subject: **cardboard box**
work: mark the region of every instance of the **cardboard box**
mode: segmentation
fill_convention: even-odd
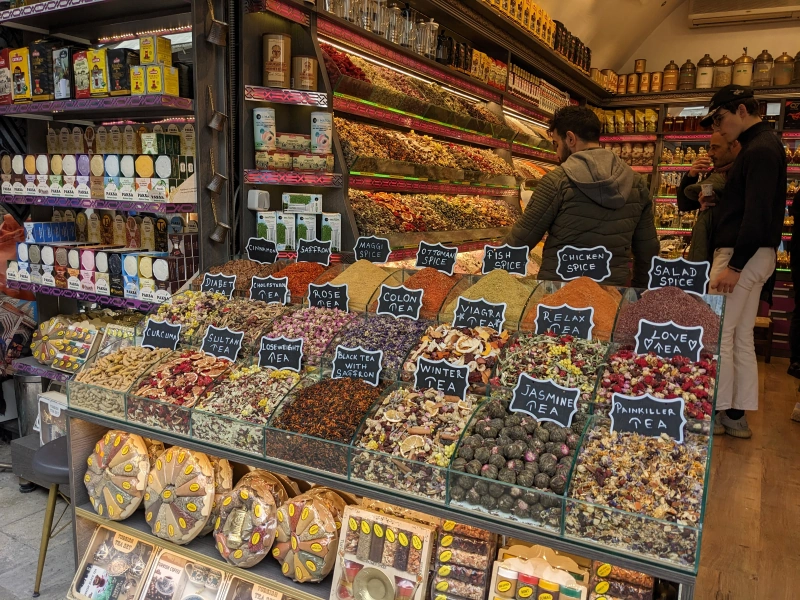
[[[7,105],[12,103],[12,82],[11,67],[9,55],[10,49],[6,48],[0,50],[0,105]]]
[[[172,55],[171,42],[168,38],[151,35],[139,37],[140,49],[140,65],[162,64],[168,66],[172,66]]]
[[[30,53],[27,47],[9,50],[9,60],[11,73],[12,91],[11,89],[13,103],[24,103],[32,101],[32,88],[30,74]]]
[[[178,70],[174,67],[162,65],[150,65],[146,67],[146,84],[147,94],[158,94],[172,96],[179,96],[179,91]]]
[[[72,56],[74,83],[74,97],[77,99],[87,98],[91,97],[90,86],[90,69],[87,51],[83,50],[82,51],[74,52]]]
[[[30,54],[31,76],[31,81],[33,86],[32,95],[32,101],[42,101],[53,100],[55,91],[53,77],[54,73],[53,64],[53,50],[56,45],[52,42],[37,41],[29,45]]]
[[[264,211],[256,213],[257,223],[257,237],[270,241],[276,242],[277,240],[276,230],[277,226],[276,213],[275,211]]]
[[[296,240],[298,244],[300,240],[317,240],[317,214],[296,214],[295,228],[296,234]]]
[[[129,75],[131,91],[131,95],[144,95],[147,93],[146,78],[146,66],[130,66],[130,73]]]
[[[322,212],[322,194],[317,194],[285,192],[282,195],[282,207],[284,212],[295,213],[317,214]]]
[[[120,49],[108,49],[108,59],[110,79],[110,96],[122,96],[131,95],[132,91],[131,82],[131,65],[137,64],[139,59],[138,53],[128,49]]]
[[[139,253],[122,254],[122,265],[123,295],[127,298],[138,298],[139,292],[139,276],[138,271],[139,257]]]
[[[322,213],[321,218],[320,241],[331,241],[331,252],[341,252],[341,233],[342,229],[341,220],[341,214],[337,213]]]
[[[74,84],[74,79],[73,60],[74,48],[70,47],[60,47],[52,50],[53,81],[54,91],[54,98],[57,100],[73,98]]]
[[[86,51],[89,69],[89,87],[90,95],[94,97],[105,97],[109,95],[110,89],[109,80],[108,53],[107,49],[90,49]]]
[[[281,251],[294,250],[296,247],[295,243],[296,237],[295,227],[296,221],[295,219],[296,215],[292,213],[287,213],[280,211],[275,211],[276,227],[276,242],[277,250]]]

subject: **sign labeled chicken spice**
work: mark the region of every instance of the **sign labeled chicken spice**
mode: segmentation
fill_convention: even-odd
[[[701,295],[706,293],[709,281],[710,265],[709,261],[697,262],[688,261],[682,258],[666,259],[654,256],[651,262],[649,277],[648,289],[653,290],[665,287],[676,287],[690,293]]]
[[[610,261],[613,255],[609,250],[601,246],[590,248],[577,248],[573,246],[566,246],[557,251],[558,262],[556,272],[562,280],[569,281],[584,276],[599,283],[610,277]]]
[[[314,307],[331,309],[336,308],[345,312],[349,311],[349,303],[348,284],[335,285],[330,283],[320,285],[314,284],[309,284],[308,289],[308,294],[309,306]]]
[[[278,253],[276,243],[262,238],[252,237],[248,241],[246,249],[249,260],[263,264],[274,264],[278,257]]]
[[[635,337],[636,342],[635,349],[636,354],[645,354],[652,352],[663,358],[671,358],[675,356],[684,356],[695,362],[699,361],[703,346],[702,341],[704,330],[702,326],[688,327],[681,326],[672,321],[665,323],[656,323],[640,319],[638,332]]]
[[[388,261],[391,250],[389,240],[385,238],[381,238],[374,236],[363,236],[358,238],[354,250],[356,260],[367,260],[373,263],[384,263]]]
[[[378,386],[382,369],[383,350],[370,351],[360,346],[352,348],[340,345],[335,348],[335,356],[333,361],[331,379],[351,378],[360,379],[373,386]]]
[[[307,240],[300,240],[297,249],[297,262],[309,262],[321,264],[325,266],[329,266],[331,257],[331,241]]]
[[[452,276],[454,271],[458,250],[457,248],[447,247],[440,243],[435,244],[431,244],[421,241],[418,248],[416,263],[416,268],[421,268],[430,267]]]
[[[250,299],[265,302],[268,304],[280,304],[285,305],[289,298],[288,281],[288,277],[275,278],[271,275],[265,278],[253,277],[251,281],[250,294]]]
[[[488,302],[483,299],[471,300],[459,296],[454,314],[453,327],[467,327],[471,328],[480,327],[488,327],[494,329],[497,333],[501,333],[505,320],[506,303],[492,303]]]
[[[465,401],[469,383],[469,367],[465,365],[459,366],[453,365],[443,359],[437,360],[431,360],[421,357],[417,359],[415,374],[415,389],[433,388],[442,391],[447,395],[458,397]]]
[[[611,431],[636,433],[650,437],[658,437],[665,433],[679,443],[683,443],[686,420],[684,416],[684,398],[671,399],[667,400],[656,398],[649,394],[639,397],[631,397],[616,393],[612,397],[612,408],[609,415],[611,419]]]
[[[487,274],[491,271],[501,269],[513,274],[526,276],[530,250],[529,246],[515,247],[506,244],[501,246],[485,246],[484,251],[482,269],[482,274]]]
[[[219,359],[224,359],[235,362],[241,349],[244,336],[244,332],[238,331],[234,331],[229,328],[218,328],[210,325],[206,330],[201,345],[201,350],[207,354]]]
[[[216,293],[220,293],[226,295],[229,299],[234,292],[237,276],[235,275],[213,274],[205,273],[201,287],[201,292]]]
[[[549,421],[557,424],[562,427],[571,427],[573,417],[578,411],[578,398],[580,394],[580,389],[563,387],[557,384],[550,379],[540,380],[532,378],[525,373],[521,373],[518,378],[518,382],[513,391],[513,396],[509,407],[512,412],[521,412],[531,415],[539,421]]]
[[[259,366],[263,368],[286,369],[300,373],[303,356],[303,338],[287,338],[283,336],[278,338],[272,339],[265,336],[261,338],[259,353]]]
[[[404,286],[392,287],[382,284],[380,289],[380,293],[378,299],[377,314],[382,315],[388,315],[398,318],[405,318],[417,320],[423,303],[424,289],[413,290],[409,289]]]
[[[594,307],[574,308],[566,304],[555,307],[551,307],[541,304],[537,306],[536,327],[536,334],[551,332],[560,336],[565,335],[591,340],[594,326]]]
[[[148,318],[143,334],[141,346],[152,349],[163,348],[175,350],[179,342],[182,326],[179,324],[172,324],[165,321],[155,321],[151,318]]]

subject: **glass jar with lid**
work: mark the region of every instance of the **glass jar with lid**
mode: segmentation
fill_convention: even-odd
[[[673,91],[678,89],[678,82],[680,71],[680,69],[674,61],[671,61],[664,69],[662,80],[662,91]]]
[[[734,61],[730,59],[727,55],[723,55],[723,57],[716,61],[714,68],[713,87],[718,88],[723,87],[732,83],[732,79],[734,66]]]
[[[785,51],[779,57],[775,59],[773,73],[774,86],[790,85],[792,81],[794,73],[794,67],[795,59]]]
[[[763,50],[761,54],[756,57],[754,66],[752,87],[758,88],[771,86],[773,81],[773,73],[774,61],[772,56],[767,50]]]
[[[748,87],[752,86],[754,62],[754,59],[747,54],[747,47],[743,47],[743,55],[735,60],[734,64],[732,84]]]
[[[714,81],[714,71],[715,61],[711,58],[709,54],[705,54],[705,56],[699,61],[697,66],[696,87],[698,89],[707,89],[711,88]],[[684,90],[689,88],[680,88]]]
[[[697,68],[691,60],[692,59],[688,59],[681,67],[679,73],[679,81],[678,90],[688,90],[695,89],[696,85]]]

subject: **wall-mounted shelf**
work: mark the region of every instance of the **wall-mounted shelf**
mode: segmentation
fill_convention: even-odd
[[[245,169],[245,182],[251,184],[304,186],[327,187],[340,188],[343,184],[342,175],[330,173],[311,173],[287,171],[277,171]]]
[[[664,172],[687,172],[691,169],[691,165],[659,165],[657,170]]]
[[[141,96],[127,96],[50,101],[5,105],[0,106],[0,115],[24,117],[30,115],[47,116],[59,121],[60,113],[64,113],[64,118],[78,118],[95,122],[123,117],[127,119],[153,120],[173,116],[194,116],[193,99],[161,95],[145,95]]]
[[[649,165],[638,165],[634,166],[631,166],[631,169],[635,172],[639,173],[648,174],[652,172],[654,168],[653,166]]]
[[[88,302],[116,308],[124,308],[148,312],[153,308],[159,306],[159,304],[130,298],[125,298],[114,296],[108,296],[92,293],[53,287],[32,283],[7,280],[6,287],[10,289],[17,289],[51,296]]]
[[[442,194],[468,194],[485,196],[508,197],[519,196],[519,187],[498,186],[463,183],[449,183],[420,180],[416,178],[375,174],[351,173],[349,179],[349,186],[354,189],[399,192]]]
[[[636,143],[637,142],[653,142],[657,141],[657,134],[615,134],[613,135],[600,135],[600,142],[617,142],[621,143],[630,142]]]
[[[677,202],[677,197],[673,196],[657,196],[653,198],[656,203],[661,203],[676,204]]]
[[[686,236],[691,236],[692,231],[691,229],[669,228],[656,228],[658,235],[667,236],[667,235]]]
[[[514,142],[511,148],[512,154],[520,156],[533,158],[543,162],[554,164],[559,164],[559,160],[556,153],[554,152],[532,147]]]
[[[328,94],[324,92],[317,92],[246,85],[244,87],[244,100],[294,105],[309,106],[324,108],[328,108]]]
[[[800,174],[800,165],[791,165],[787,167],[787,173],[790,174]]]
[[[679,133],[665,133],[663,137],[665,141],[705,141],[710,140],[711,132],[685,132]]]
[[[64,382],[70,380],[73,375],[68,373],[56,370],[48,367],[40,363],[34,357],[30,356],[25,358],[15,359],[12,363],[12,368],[17,372],[45,378],[56,381]]]
[[[171,214],[176,213],[192,213],[197,211],[197,204],[191,203],[145,202],[73,198],[45,196],[12,196],[2,195],[0,199],[0,203],[39,206],[74,208],[95,208],[112,210],[146,212],[163,213]]]
[[[717,89],[702,89],[700,90],[686,90],[644,94],[615,95],[601,101],[600,105],[604,107],[618,107],[649,106],[661,104],[687,104],[694,103],[707,104]],[[765,88],[758,88],[754,90],[756,99],[782,99],[787,97],[800,95],[800,86],[794,85]]]

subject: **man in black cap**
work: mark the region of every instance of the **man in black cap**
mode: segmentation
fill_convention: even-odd
[[[728,142],[739,140],[741,150],[728,173],[723,202],[716,207],[712,238],[714,253],[710,283],[711,291],[727,295],[720,351],[721,366],[716,406],[715,434],[725,433],[738,438],[748,438],[752,435],[744,411],[758,409],[758,369],[754,346],[753,330],[759,306],[761,289],[775,270],[777,248],[780,244],[785,207],[787,178],[785,152],[775,133],[759,116],[759,107],[751,89],[735,85],[729,85],[720,89],[712,98],[708,116],[701,122],[705,127],[710,125]]]

